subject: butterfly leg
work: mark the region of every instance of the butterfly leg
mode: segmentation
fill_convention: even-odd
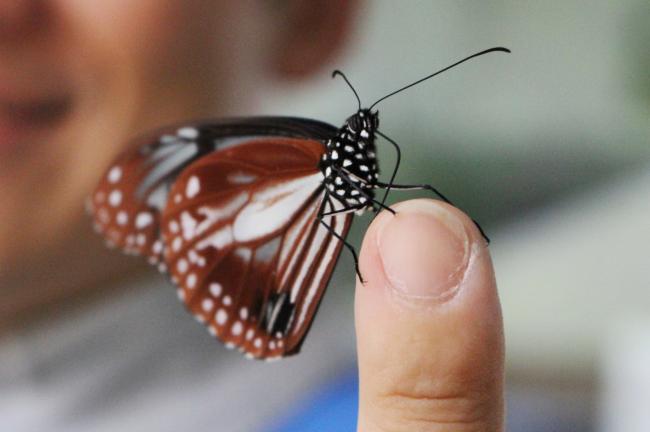
[[[376,188],[387,189],[389,188],[395,190],[427,190],[432,192],[445,202],[451,205],[455,205],[451,201],[435,188],[433,186],[424,184],[416,185],[404,185],[388,184],[380,182],[376,182]],[[480,225],[476,220],[472,219],[472,221],[475,225],[485,240],[490,244],[490,239],[489,239]]]
[[[344,244],[344,245],[352,254],[355,266],[355,271],[359,278],[362,284],[365,284],[365,281],[362,276],[359,269],[358,257],[356,252],[353,246],[349,244],[346,240],[335,232],[331,226],[326,223],[323,219],[319,219],[319,221],[330,233]]]
[[[350,244],[341,236],[329,225],[325,222],[323,218],[326,217],[324,210],[326,209],[324,204],[319,211],[318,217],[318,221],[336,238],[343,243],[343,244],[352,254],[355,266],[355,271],[359,278],[362,283],[366,283],[362,276],[359,269],[358,257],[356,251],[352,245]],[[333,206],[330,198],[326,196],[326,200],[325,203],[329,204],[331,209]],[[349,210],[349,208],[345,208],[342,210]]]
[[[374,199],[367,194],[360,186],[350,179],[348,175],[340,169],[333,167],[333,168],[341,177],[344,180],[364,197],[381,208],[390,212],[395,216],[396,212],[388,206]]]
[[[436,195],[442,200],[447,203],[453,205],[453,203],[438,190],[432,186],[426,184],[410,185],[406,185],[390,184],[379,182],[375,182],[376,188],[386,189],[403,190],[428,190],[432,192]]]
[[[348,207],[337,210],[334,210],[322,213],[322,217],[328,216],[332,216],[338,214],[342,214],[363,209],[367,206],[363,205],[358,205],[360,206]]]
[[[401,162],[401,150],[399,145],[395,141],[378,130],[375,132],[382,137],[390,143],[394,148],[396,152],[396,160],[390,180],[386,188],[385,187],[385,192],[381,202],[385,204],[387,198],[396,176]],[[377,214],[379,209],[375,213]]]

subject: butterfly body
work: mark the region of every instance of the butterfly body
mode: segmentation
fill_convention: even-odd
[[[331,196],[345,205],[349,209],[361,210],[371,207],[378,176],[378,169],[375,144],[375,132],[378,126],[378,114],[364,108],[347,119],[344,125],[337,131],[336,135],[326,141],[326,152],[323,156],[320,165],[325,178],[323,183]]]

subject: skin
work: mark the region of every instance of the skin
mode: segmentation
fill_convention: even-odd
[[[256,89],[272,86],[276,80],[296,80],[316,74],[340,50],[350,33],[358,2],[343,0],[288,1],[270,4],[258,1],[154,0],[95,2],[84,0],[7,0],[0,2],[0,246],[0,335],[58,316],[99,296],[109,296],[125,275],[133,275],[146,268],[143,263],[106,250],[83,213],[83,201],[116,155],[125,149],[131,136],[158,126],[191,118],[223,116],[254,111]],[[501,431],[503,348],[502,324],[488,249],[477,245],[468,266],[464,266],[465,250],[447,238],[440,221],[456,220],[466,231],[469,245],[481,243],[472,223],[457,210],[448,208],[442,220],[430,200],[397,205],[398,215],[381,214],[368,230],[360,255],[360,265],[368,280],[365,285],[357,284],[356,312],[361,386],[359,431],[418,430]],[[398,261],[416,250],[415,259],[395,263],[382,254],[399,252]],[[430,290],[444,285],[443,296],[430,296]]]
[[[503,386],[504,342],[501,312],[490,255],[483,239],[470,218],[454,207],[434,200],[414,200],[395,204],[396,216],[384,211],[373,222],[365,235],[360,256],[360,268],[367,279],[365,285],[357,281],[355,311],[360,387],[358,430],[365,432],[401,431],[490,432],[503,430]]]

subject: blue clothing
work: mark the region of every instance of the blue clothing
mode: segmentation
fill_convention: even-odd
[[[358,384],[357,369],[355,368],[338,377],[330,383],[317,390],[274,427],[270,428],[267,432],[321,432],[334,431],[338,432],[355,431],[357,423],[358,397]]]

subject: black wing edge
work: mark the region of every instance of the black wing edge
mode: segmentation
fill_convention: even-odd
[[[318,120],[296,117],[268,116],[259,116],[257,117],[239,117],[195,120],[173,124],[136,136],[132,142],[142,145],[154,143],[162,136],[168,134],[172,135],[182,128],[196,128],[200,134],[200,140],[212,140],[240,136],[278,136],[309,139],[324,141],[334,136],[338,130],[335,126]]]

